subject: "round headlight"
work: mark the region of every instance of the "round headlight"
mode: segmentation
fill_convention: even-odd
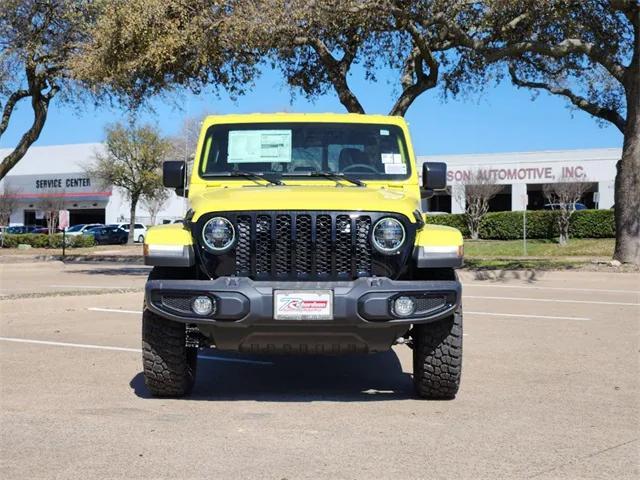
[[[405,231],[404,227],[400,221],[394,218],[387,217],[378,221],[373,228],[372,237],[373,244],[378,251],[385,254],[392,254],[397,252],[402,246],[405,240]]]
[[[208,248],[215,252],[221,253],[226,251],[233,245],[235,238],[235,230],[231,222],[227,219],[223,217],[214,217],[207,221],[204,226],[202,232],[202,239]]]

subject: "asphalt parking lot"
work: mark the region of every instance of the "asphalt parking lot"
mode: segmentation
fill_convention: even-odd
[[[140,312],[146,267],[127,265],[42,263],[0,265],[0,326],[1,478],[265,478],[269,479],[364,478],[637,478],[640,474],[640,365],[639,360],[640,274],[557,272],[503,276],[463,274],[465,319],[464,362],[461,392],[455,401],[437,402],[414,399],[411,389],[411,351],[400,345],[392,352],[360,357],[315,358],[253,357],[203,351],[194,395],[184,400],[150,399],[142,378],[140,354]]]

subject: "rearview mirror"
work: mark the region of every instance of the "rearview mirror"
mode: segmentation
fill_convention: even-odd
[[[176,193],[180,194],[185,188],[186,165],[184,161],[167,161],[163,163],[163,186],[176,189]]]
[[[447,167],[446,163],[438,162],[423,162],[422,179],[422,187],[423,191],[422,198],[428,198],[432,196],[436,190],[437,191],[445,190],[447,185]]]

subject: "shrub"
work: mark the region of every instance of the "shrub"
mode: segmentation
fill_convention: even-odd
[[[483,220],[480,230],[480,238],[487,239],[513,240],[523,238],[523,212],[517,211],[515,212],[492,212],[487,214]],[[527,228],[527,238],[538,239],[548,239],[556,237],[558,233],[556,218],[556,212],[552,211],[528,211],[526,216]]]
[[[7,248],[15,248],[20,244],[26,244],[30,245],[34,248],[62,248],[62,234],[56,234],[52,236],[45,234],[22,234],[20,235],[6,234],[3,237],[3,246]],[[95,245],[94,237],[86,235],[66,237],[67,244],[67,248],[71,248],[90,247]]]
[[[615,237],[615,224],[613,210],[582,210],[574,213],[571,218],[570,229],[570,238],[610,238]],[[523,212],[517,211],[515,212],[489,212],[483,219],[480,226],[480,239],[512,240],[523,239]],[[539,210],[541,211],[527,211],[527,238],[536,239],[552,239],[558,237],[557,212],[553,211]],[[427,216],[427,223],[451,226],[460,230],[466,239],[470,236],[464,218],[464,214],[450,214],[446,215]]]
[[[582,210],[574,213],[571,219],[569,231],[570,237],[577,238],[610,238],[615,237],[615,222],[613,210]]]
[[[427,213],[426,218],[426,223],[431,224],[441,225],[453,227],[461,231],[464,237],[469,237],[470,233],[467,226],[464,214],[431,215]]]

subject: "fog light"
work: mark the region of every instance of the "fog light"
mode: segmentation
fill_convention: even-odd
[[[416,307],[414,299],[406,296],[402,296],[397,298],[394,302],[394,312],[397,316],[404,317],[411,316],[414,312]]]
[[[193,300],[192,305],[192,310],[197,314],[203,316],[209,315],[213,312],[214,306],[213,301],[209,297],[205,296],[198,296]]]

